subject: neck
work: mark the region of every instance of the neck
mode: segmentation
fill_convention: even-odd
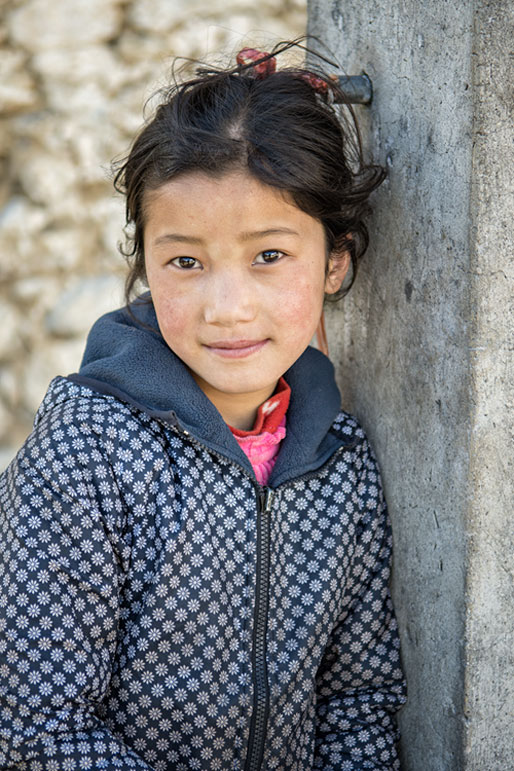
[[[202,390],[220,413],[225,423],[234,428],[245,431],[249,431],[253,429],[259,406],[270,396],[274,393],[276,386],[276,382],[266,388],[256,392],[248,393],[241,393],[233,394],[221,392],[211,388],[205,381],[201,381],[192,373],[194,378]]]

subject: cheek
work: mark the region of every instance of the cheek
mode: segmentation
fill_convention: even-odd
[[[191,301],[184,293],[176,292],[170,292],[169,289],[157,289],[151,293],[157,318],[162,335],[168,344],[172,346],[173,341],[179,341],[184,338],[186,332],[191,323],[192,313]]]
[[[281,295],[277,310],[290,331],[292,336],[296,336],[295,332],[300,335],[305,335],[309,340],[316,329],[322,311],[324,295],[322,282],[315,277],[298,280],[289,288],[284,290]]]

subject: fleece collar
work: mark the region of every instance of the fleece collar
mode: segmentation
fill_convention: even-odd
[[[198,386],[183,363],[170,349],[160,334],[154,308],[150,301],[137,300],[131,306],[133,316],[124,308],[106,314],[95,323],[89,335],[79,373],[68,376],[74,382],[84,384],[99,392],[113,395],[155,417],[177,426],[208,447],[244,467],[249,473],[253,474],[250,462],[239,446],[218,411]],[[332,363],[321,353],[310,346],[283,376],[291,388],[291,398],[287,416],[287,432],[269,482],[273,486],[319,468],[342,442],[329,429],[340,408],[340,395],[335,381]]]

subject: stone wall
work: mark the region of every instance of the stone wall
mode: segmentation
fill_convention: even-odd
[[[123,227],[123,201],[113,193],[109,172],[111,160],[124,154],[142,119],[144,103],[157,87],[166,83],[174,55],[212,59],[220,50],[230,55],[249,42],[264,46],[305,33],[306,0],[260,0],[212,0],[208,3],[191,0],[0,0],[0,469],[6,464],[30,429],[34,413],[52,376],[72,372],[78,367],[88,329],[99,314],[120,305],[125,266],[117,250]]]

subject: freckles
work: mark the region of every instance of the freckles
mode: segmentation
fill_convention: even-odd
[[[295,284],[281,294],[279,309],[280,316],[285,320],[290,321],[296,328],[301,327],[310,328],[314,321],[317,325],[323,304],[323,290],[321,286],[315,288],[312,284],[320,282],[305,280]]]
[[[154,297],[154,305],[160,329],[168,343],[171,336],[178,340],[184,333],[188,326],[188,305],[184,295],[175,295],[171,297]]]

